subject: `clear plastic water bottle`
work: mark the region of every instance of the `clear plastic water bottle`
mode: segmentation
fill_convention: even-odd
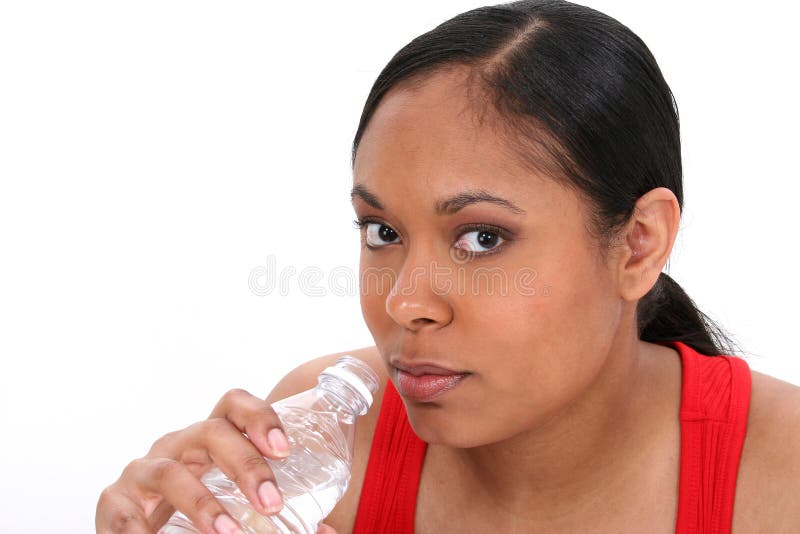
[[[372,403],[372,395],[378,390],[378,378],[368,365],[356,358],[348,355],[339,358],[333,366],[327,368],[319,375],[317,387],[276,402],[272,406],[280,418],[290,446],[290,456],[278,460],[266,459],[274,473],[278,488],[283,493],[284,506],[278,514],[263,516],[253,509],[242,492],[218,468],[213,468],[201,478],[231,516],[239,522],[245,534],[315,534],[318,525],[331,511],[344,494],[349,482],[353,455],[356,417],[366,414]],[[198,532],[184,514],[176,512],[160,530],[158,534],[185,534]]]

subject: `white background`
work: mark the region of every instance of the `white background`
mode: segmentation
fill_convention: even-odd
[[[359,244],[349,200],[349,152],[364,100],[381,67],[410,39],[458,13],[483,4],[465,1],[345,2],[29,1],[0,4],[0,433],[0,532],[91,532],[97,497],[131,459],[143,455],[156,437],[205,417],[223,391],[238,385],[264,397],[284,373],[309,358],[373,344],[361,317],[357,295],[334,296],[323,279],[324,297],[305,295],[293,276],[285,294],[255,295],[247,286],[250,272],[274,258],[276,270],[345,267],[357,274]],[[797,33],[787,2],[683,2],[595,1],[589,5],[621,20],[649,44],[679,104],[684,151],[686,211],[668,270],[696,302],[740,341],[752,367],[800,385],[795,333],[799,292],[796,271],[798,170]]]

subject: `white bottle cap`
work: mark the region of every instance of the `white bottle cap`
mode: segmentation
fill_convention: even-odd
[[[325,374],[336,377],[344,381],[355,389],[363,398],[367,405],[367,408],[371,407],[373,401],[373,397],[371,392],[359,377],[353,373],[340,367],[331,366],[323,370],[321,374]]]

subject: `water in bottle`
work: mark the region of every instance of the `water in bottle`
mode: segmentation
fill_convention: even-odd
[[[243,493],[216,467],[203,475],[202,480],[232,517],[238,521],[246,534],[314,534],[320,522],[327,516],[342,497],[349,483],[354,444],[356,418],[366,413],[372,403],[372,394],[378,390],[378,378],[367,364],[349,355],[339,358],[333,366],[327,368],[319,375],[317,387],[276,402],[272,406],[280,418],[290,446],[290,456],[278,460],[266,459],[274,473],[277,485],[283,495],[284,507],[278,514],[262,516],[252,508]],[[198,533],[184,514],[176,512],[158,534],[179,534]]]

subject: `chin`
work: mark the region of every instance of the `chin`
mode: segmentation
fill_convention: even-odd
[[[407,408],[409,423],[416,435],[422,440],[429,444],[441,445],[456,448],[469,448],[487,444],[493,440],[474,434],[475,426],[467,424],[445,411],[442,406],[426,406],[413,405]]]

